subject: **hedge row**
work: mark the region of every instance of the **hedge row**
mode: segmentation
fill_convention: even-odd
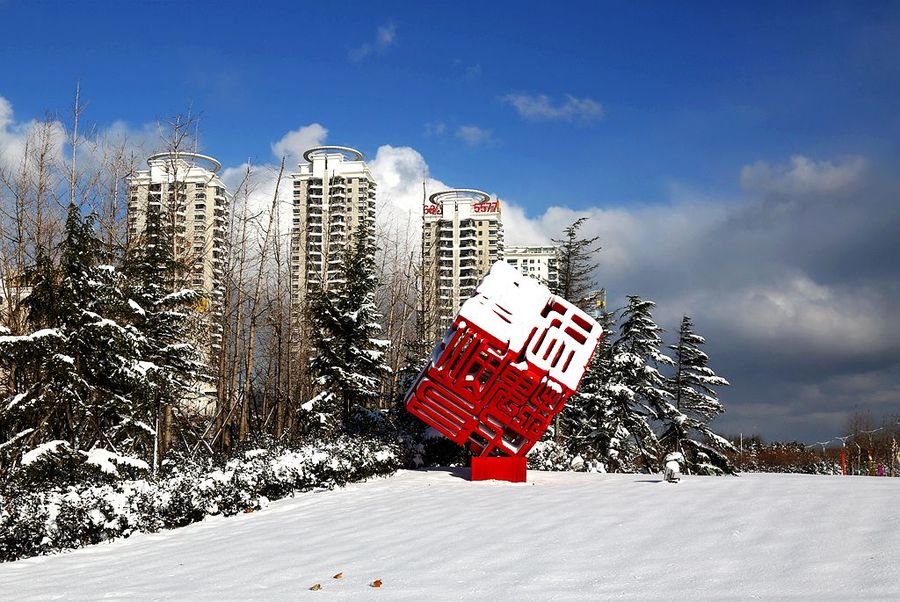
[[[210,515],[231,515],[264,507],[269,502],[297,492],[318,488],[329,488],[393,473],[401,466],[400,453],[396,447],[375,441],[356,438],[343,438],[327,443],[309,444],[293,449],[254,449],[245,451],[217,468],[211,461],[182,463],[157,479],[141,479],[91,485],[72,485],[36,491],[23,488],[8,488],[0,493],[0,561],[10,561],[31,556],[53,553],[130,535],[136,532],[150,532],[187,525]]]

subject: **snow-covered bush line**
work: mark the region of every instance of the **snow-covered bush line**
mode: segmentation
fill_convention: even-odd
[[[181,464],[158,479],[129,480],[111,484],[71,486],[40,491],[10,490],[0,492],[0,562],[67,550],[141,532],[150,532],[187,525],[210,515],[230,515],[262,509],[270,501],[301,491],[339,486],[377,476],[389,475],[400,467],[400,455],[395,447],[378,442],[356,438],[341,438],[327,443],[307,444],[295,449],[250,449],[216,467],[210,462]]]
[[[573,456],[565,447],[558,444],[551,439],[545,438],[535,444],[527,455],[528,470],[559,471],[594,472],[603,473],[607,472],[604,464],[596,460],[586,460],[577,454]]]

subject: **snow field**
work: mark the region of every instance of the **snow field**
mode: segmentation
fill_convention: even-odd
[[[0,598],[5,600],[100,599],[237,600],[358,599],[410,600],[687,599],[900,599],[900,479],[748,473],[738,478],[685,476],[679,484],[666,484],[656,475],[529,472],[529,483],[467,482],[459,470],[410,471],[332,491],[309,492],[276,502],[265,510],[229,518],[217,517],[177,530],[134,537],[55,556],[32,558],[0,565]],[[378,578],[384,582],[379,590],[368,585]]]

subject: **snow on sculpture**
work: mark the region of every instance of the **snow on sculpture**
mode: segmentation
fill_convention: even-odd
[[[665,465],[664,472],[664,477],[667,482],[676,483],[680,481],[681,475],[681,467],[686,460],[681,452],[671,452],[665,456],[664,461]]]
[[[448,332],[432,353],[431,359],[406,396],[406,407],[413,414],[459,445],[467,445],[477,457],[505,456],[521,458],[524,481],[524,456],[543,435],[568,398],[575,392],[602,334],[599,323],[566,300],[554,295],[535,279],[523,275],[503,260],[495,263],[477,288],[475,295],[464,303]]]

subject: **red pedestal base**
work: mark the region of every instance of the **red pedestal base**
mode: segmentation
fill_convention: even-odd
[[[523,456],[504,457],[482,456],[474,456],[471,462],[471,481],[492,480],[498,480],[512,482],[526,482],[527,459]]]

